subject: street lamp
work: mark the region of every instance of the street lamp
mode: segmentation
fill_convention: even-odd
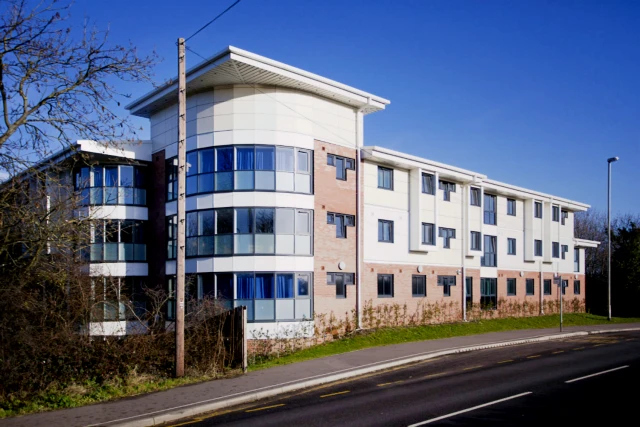
[[[607,159],[608,165],[608,320],[610,321],[612,316],[611,315],[611,164],[619,160],[619,157],[614,157]]]

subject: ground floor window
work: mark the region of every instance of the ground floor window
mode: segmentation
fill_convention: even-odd
[[[394,283],[392,274],[378,274],[378,298],[386,297],[391,298],[394,296]]]
[[[580,282],[579,280],[575,280],[574,283],[574,293],[575,295],[579,295],[581,293],[581,289]]]
[[[426,275],[412,275],[412,297],[426,297]]]
[[[546,279],[543,281],[544,285],[544,295],[551,295],[551,286],[552,282],[550,279]]]
[[[497,278],[481,278],[481,297],[480,301],[481,305],[481,309],[485,310],[497,308]]]
[[[110,321],[139,320],[144,320],[148,310],[147,304],[146,279],[138,277],[96,277],[91,279],[92,306],[91,315],[91,321],[95,322]]]
[[[347,285],[355,285],[355,273],[333,273],[329,272],[327,275],[327,285],[335,285],[336,289],[336,298],[347,298]]]
[[[535,283],[534,279],[526,279],[526,295],[534,295],[535,293]]]
[[[437,285],[443,287],[443,296],[447,296],[445,297],[451,296],[451,286],[455,286],[456,284],[456,276],[438,276],[438,280]]]

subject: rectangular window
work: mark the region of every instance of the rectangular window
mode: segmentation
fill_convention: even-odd
[[[470,189],[470,205],[473,206],[481,206],[480,199],[480,188],[472,187]]]
[[[386,242],[393,243],[393,221],[383,220],[378,220],[378,242]]]
[[[579,280],[575,280],[574,283],[574,295],[579,295],[581,291],[580,286],[580,282]]]
[[[422,223],[422,244],[425,245],[435,245],[435,228],[434,224],[426,223]]]
[[[507,296],[515,296],[516,294],[516,279],[514,278],[507,278],[506,282],[507,286]]]
[[[450,240],[456,238],[456,231],[457,230],[448,228],[440,227],[439,230],[439,236],[443,238],[443,248],[450,248]]]
[[[423,173],[422,176],[422,193],[427,194],[431,194],[431,195],[435,194],[435,176],[431,174]]]
[[[534,205],[534,217],[537,218],[542,218],[542,203],[540,202],[535,202]]]
[[[349,215],[336,213],[327,213],[327,224],[335,224],[336,228],[336,238],[347,238],[347,226],[355,226],[355,218],[353,215]]]
[[[497,236],[484,235],[484,254],[481,258],[481,265],[487,267],[497,267]]]
[[[482,310],[491,310],[497,308],[497,278],[481,278],[481,284],[480,288],[481,292],[481,298],[480,302]]]
[[[568,280],[562,280],[562,294],[564,295],[566,294],[566,290],[568,286]]]
[[[465,290],[466,307],[467,309],[468,310],[472,308],[473,300],[472,296],[473,286],[473,278],[471,277],[466,277]]]
[[[426,275],[412,275],[412,297],[426,297]]]
[[[471,232],[471,239],[471,244],[470,249],[472,250],[481,251],[482,249],[482,236],[480,232],[472,231]]]
[[[534,279],[526,279],[526,295],[534,295],[535,293],[535,283]]]
[[[497,210],[496,206],[497,202],[497,198],[495,195],[485,194],[484,197],[484,224],[493,225],[497,225]]]
[[[552,206],[552,220],[555,222],[559,222],[560,218],[560,210],[558,206]]]
[[[580,257],[579,248],[574,248],[574,272],[579,272],[580,270]]]
[[[542,240],[534,240],[534,256],[543,256],[543,253]]]
[[[341,180],[347,180],[347,170],[355,170],[355,163],[354,159],[338,156],[331,154],[327,154],[327,165],[335,166],[336,170],[336,179]]]
[[[443,296],[447,297],[452,295],[451,294],[451,286],[455,286],[456,284],[456,276],[438,276],[437,283],[438,286],[443,286]]]
[[[514,238],[507,238],[508,248],[508,250],[507,254],[510,255],[516,255],[516,239]]]
[[[552,281],[549,279],[545,279],[543,282],[544,291],[544,295],[551,295],[551,291]]]
[[[560,249],[559,242],[552,242],[552,257],[555,258],[559,258],[560,256]]]
[[[446,201],[450,201],[450,193],[455,192],[456,192],[456,184],[448,181],[440,180],[439,184],[439,188],[444,191],[443,192],[443,200]]]
[[[566,221],[568,218],[568,212],[564,210],[562,210],[561,213],[561,223],[562,225],[566,225]]]
[[[378,298],[392,298],[394,294],[394,280],[393,275],[389,274],[378,274]]]
[[[561,245],[561,257],[563,260],[566,259],[566,254],[568,251],[568,245]]]
[[[516,200],[512,199],[507,199],[507,215],[516,216]]]
[[[393,169],[386,168],[384,167],[378,166],[378,188],[393,190]]]

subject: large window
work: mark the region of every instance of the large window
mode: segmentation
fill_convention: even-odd
[[[289,147],[240,145],[201,149],[187,152],[186,195],[190,195],[215,192],[244,191],[269,191],[292,192],[310,194],[312,182],[312,151]],[[177,199],[177,158],[170,158],[166,164],[167,188],[167,201]]]
[[[355,161],[354,159],[338,156],[331,154],[327,154],[327,164],[331,166],[335,166],[336,170],[336,179],[341,180],[347,180],[347,170],[355,170]]]
[[[426,275],[412,275],[412,297],[426,297]]]
[[[508,278],[506,279],[507,291],[507,296],[515,296],[517,291],[516,280],[515,278]]]
[[[336,289],[336,298],[347,298],[347,286],[355,284],[355,273],[336,273],[328,272],[327,275],[327,285],[335,285]]]
[[[422,223],[422,244],[425,245],[435,245],[435,225],[430,223]]]
[[[384,242],[393,243],[394,239],[393,221],[379,219],[378,222],[378,242]]]
[[[450,248],[450,243],[451,239],[455,239],[456,237],[456,231],[455,229],[440,227],[439,230],[439,236],[443,238],[443,248]]]
[[[530,296],[535,294],[535,280],[533,279],[526,279],[526,295],[528,295]]]
[[[485,194],[484,197],[484,224],[493,225],[497,225],[497,210],[496,206],[497,202],[497,198],[495,195]]]
[[[387,168],[378,165],[378,188],[393,190],[393,169]]]
[[[91,279],[91,286],[92,298],[94,303],[91,312],[91,322],[113,321],[136,320],[146,320],[147,313],[147,299],[145,278],[135,277],[95,277]]]
[[[225,208],[188,212],[186,216],[186,257],[206,256],[253,255],[279,254],[286,255],[312,255],[312,223],[313,211],[289,208]],[[174,216],[168,218],[168,256],[175,259],[175,237],[177,226]]]
[[[553,282],[549,279],[544,279],[543,283],[544,291],[544,295],[551,295],[552,283]]]
[[[347,238],[347,227],[351,227],[355,226],[355,217],[352,215],[333,213],[329,212],[327,215],[327,223],[336,225],[336,238]]]
[[[394,278],[392,274],[378,274],[377,281],[378,279],[378,298],[392,298],[394,295]]]
[[[422,193],[434,195],[435,193],[435,176],[431,174],[426,173],[422,173]]]
[[[480,288],[481,294],[480,302],[482,310],[497,309],[497,278],[481,278]]]
[[[146,168],[142,166],[124,165],[105,165],[106,166],[83,167],[75,173],[74,185],[76,191],[80,192],[81,198],[80,203],[84,205],[146,205]]]
[[[437,283],[438,286],[442,286],[443,288],[443,296],[447,297],[451,296],[451,286],[455,286],[456,284],[456,276],[438,276]]]
[[[484,235],[484,254],[481,258],[481,265],[487,267],[497,267],[497,240],[496,236]]]
[[[510,255],[516,255],[516,239],[514,238],[507,238],[507,254]]]
[[[534,205],[534,217],[537,218],[542,218],[542,211],[543,211],[541,202],[535,202]]]
[[[507,199],[507,215],[516,216],[516,200],[512,199]]]
[[[574,272],[579,272],[580,270],[580,255],[579,248],[574,248]]]
[[[444,191],[443,192],[443,200],[446,201],[450,201],[450,194],[456,192],[456,184],[448,181],[440,180],[439,184],[439,188]]]
[[[481,251],[482,249],[482,236],[480,232],[472,231],[471,230],[470,249],[472,250]]]
[[[542,256],[543,254],[542,240],[534,240],[534,256]]]
[[[472,187],[470,187],[470,205],[473,206],[481,206],[480,197],[481,191],[480,193],[480,188]]]
[[[89,260],[92,262],[146,262],[145,222],[130,220],[97,220],[93,222],[91,229],[91,241],[89,253]]]

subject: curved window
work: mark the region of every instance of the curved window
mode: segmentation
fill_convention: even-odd
[[[146,205],[146,169],[140,166],[126,165],[107,165],[103,166],[84,167],[75,173],[75,190],[81,193],[81,205],[137,205],[142,206]]]
[[[146,262],[145,223],[141,221],[127,220],[98,220],[93,223],[91,233],[91,242],[89,252],[89,261],[94,262]]]
[[[91,290],[94,303],[91,312],[91,322],[113,321],[136,320],[145,320],[149,314],[148,300],[146,290],[146,278],[134,277],[96,277],[91,279]]]
[[[242,207],[240,208],[224,208],[187,212],[186,217],[186,257],[245,255],[312,255],[312,229],[313,211],[303,209],[259,207]],[[176,237],[177,223],[175,215],[167,218],[168,259],[176,259]]]
[[[239,145],[200,149],[187,153],[186,195],[191,195],[215,192],[248,191],[268,191],[291,192],[310,194],[312,190],[312,151],[290,147],[251,145]],[[166,164],[167,188],[167,201],[177,199],[177,158],[170,158]]]

